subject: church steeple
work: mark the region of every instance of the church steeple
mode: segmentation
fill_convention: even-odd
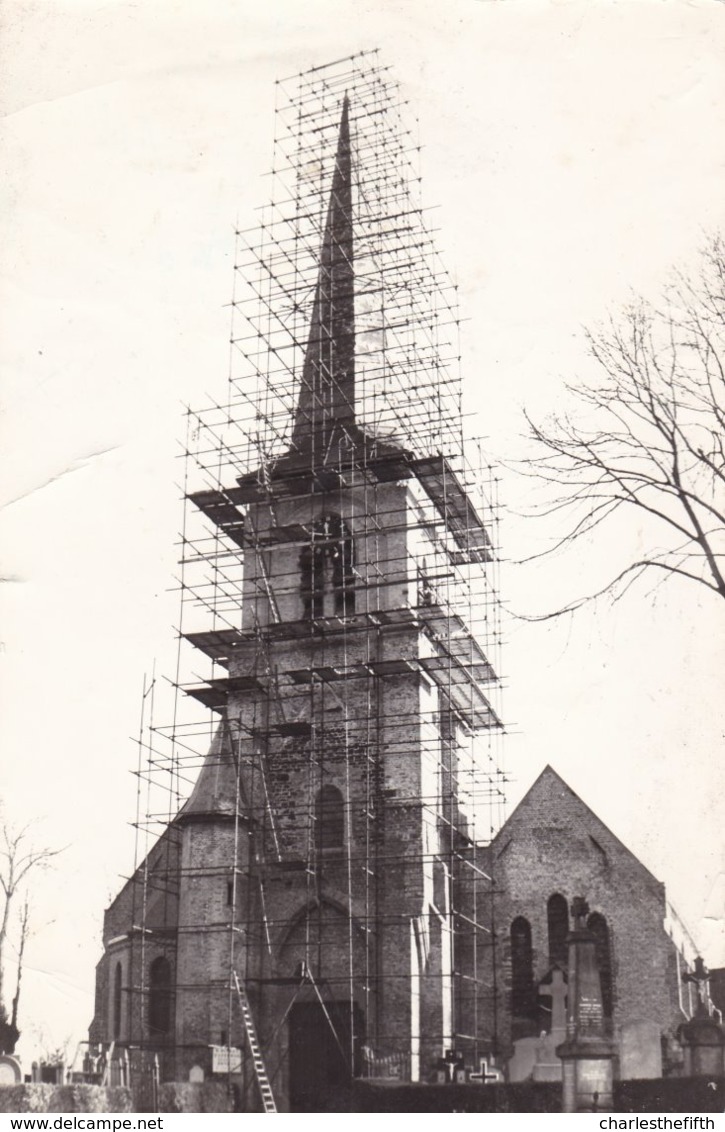
[[[415,157],[400,121],[402,94],[386,69],[365,52],[301,74],[289,105],[281,104],[271,199],[259,237],[242,235],[237,270],[243,282],[233,329],[234,360],[226,398],[191,414],[187,453],[190,505],[183,524],[180,635],[208,661],[201,683],[197,662],[181,652],[174,684],[221,718],[209,750],[209,723],[178,704],[169,727],[150,728],[144,776],[149,780],[149,807],[138,816],[151,830],[174,807],[181,783],[197,777],[191,794],[107,914],[93,1035],[109,1052],[122,1046],[158,1052],[164,1081],[233,1071],[241,1110],[323,1111],[349,1107],[344,1091],[358,1075],[423,1080],[452,1047],[477,1068],[483,1040],[490,1041],[491,932],[475,910],[494,906],[478,837],[490,837],[506,780],[478,735],[499,726],[496,670],[487,650],[499,640],[498,605],[486,568],[492,557],[488,511],[478,515],[478,473],[464,460],[457,366],[458,312],[411,176]],[[243,1050],[243,1072],[234,1070],[230,1049]],[[160,780],[171,786],[168,804],[154,793]],[[477,831],[478,797],[490,800]]]
[[[355,338],[351,160],[349,100],[346,94],[343,103],[333,177],[319,264],[318,274],[292,438],[293,452],[311,457],[316,465],[334,460],[334,448],[342,426],[355,421]]]

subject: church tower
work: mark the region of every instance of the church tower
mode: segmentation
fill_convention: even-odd
[[[497,824],[504,779],[496,758],[498,609],[491,579],[495,552],[494,511],[462,438],[455,294],[435,255],[399,115],[400,94],[373,52],[308,72],[283,87],[275,163],[276,193],[259,230],[240,240],[232,373],[226,402],[190,416],[188,513],[183,537],[182,647],[211,664],[206,681],[176,681],[188,705],[177,707],[165,755],[154,748],[154,769],[165,759],[174,789],[196,773],[194,788],[108,914],[94,1039],[163,1050],[166,1074],[178,1080],[226,1074],[249,1109],[273,1105],[293,1111],[336,1109],[354,1076],[428,1080],[448,1050],[471,1063],[495,1046],[495,1026],[481,1011],[492,968],[491,886],[477,852]],[[195,767],[200,703],[216,721],[208,751]]]

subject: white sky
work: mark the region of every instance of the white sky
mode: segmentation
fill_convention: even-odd
[[[562,404],[562,383],[587,370],[579,330],[626,300],[630,289],[655,294],[671,263],[691,261],[706,232],[725,224],[725,5],[674,0],[486,0],[243,1],[4,0],[0,43],[3,184],[0,220],[3,500],[2,656],[1,785],[5,813],[14,823],[37,817],[37,840],[69,847],[35,891],[36,921],[23,994],[24,1053],[83,1035],[92,1014],[93,967],[100,954],[101,912],[132,866],[135,750],[143,672],[172,672],[177,598],[172,591],[179,521],[181,406],[222,392],[227,374],[234,224],[253,225],[268,190],[262,176],[271,168],[275,78],[378,45],[420,119],[425,202],[438,205],[439,248],[461,287],[465,392],[491,453],[504,461],[521,452],[522,405],[538,416]],[[724,964],[722,871],[723,609],[703,591],[677,585],[653,601],[641,590],[565,622],[508,625],[506,662],[512,804],[549,761],[660,879],[701,941],[709,965]],[[516,609],[537,612],[599,577],[603,563],[575,555],[537,571],[503,570],[504,594]],[[511,514],[503,527],[504,548],[512,558],[534,550],[545,533]],[[503,471],[502,496],[515,509],[526,505],[523,486]],[[616,538],[637,542],[638,532],[618,530]]]

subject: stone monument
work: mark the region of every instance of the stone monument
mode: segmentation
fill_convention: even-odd
[[[581,896],[572,901],[571,910],[575,927],[568,937],[568,984],[566,1041],[555,1050],[562,1062],[563,1112],[613,1111],[613,1070],[614,1046],[605,1028],[601,984],[596,951],[596,937],[585,927],[589,906]]]
[[[540,983],[538,990],[540,997],[549,998],[551,1002],[551,1019],[549,1032],[542,1033],[536,1048],[536,1059],[532,1072],[532,1080],[537,1081],[558,1081],[562,1079],[562,1064],[558,1055],[558,1047],[565,1041],[567,1033],[567,1015],[566,1006],[568,994],[568,986],[561,968],[555,966],[550,973],[550,981]]]
[[[692,1019],[678,1027],[678,1038],[684,1050],[684,1076],[699,1076],[716,1077],[725,1075],[725,1031],[710,1014],[707,1005],[707,986],[710,976],[701,957],[697,956],[693,973],[684,976],[685,980],[695,984],[698,992],[697,1008]]]
[[[551,1006],[543,1008],[549,1013],[549,1028],[542,1028],[538,1036],[530,1036],[517,1039],[514,1043],[514,1051],[508,1065],[509,1081],[513,1083],[527,1080],[557,1082],[562,1080],[562,1064],[556,1053],[557,1048],[566,1039],[566,1002],[568,990],[564,970],[555,964],[538,984],[537,993],[539,1001],[549,999]]]

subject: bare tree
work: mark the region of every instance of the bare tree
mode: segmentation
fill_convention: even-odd
[[[537,450],[523,469],[546,483],[548,499],[536,514],[563,519],[564,532],[545,554],[570,546],[627,511],[640,518],[647,542],[645,551],[619,569],[596,593],[583,594],[547,616],[557,616],[607,592],[615,598],[645,574],[658,581],[680,576],[725,599],[725,240],[716,236],[704,250],[697,276],[676,275],[660,307],[639,300],[587,338],[601,377],[594,385],[566,386],[577,411],[552,416],[539,425],[526,417]]]
[[[24,964],[25,949],[30,932],[30,904],[26,896],[20,915],[20,932],[17,953],[16,976],[16,989],[12,1001],[10,1024],[14,1031],[17,1031],[18,1014]]]
[[[20,933],[17,954],[17,975],[15,996],[8,1011],[6,984],[8,952],[12,926],[12,912],[17,898],[26,891],[29,878],[32,873],[48,867],[53,858],[63,850],[55,850],[44,847],[40,848],[33,844],[29,825],[17,830],[5,823],[0,828],[0,888],[2,895],[2,910],[0,914],[0,1050],[11,1053],[19,1036],[17,1027],[19,999],[25,948],[29,932],[29,905],[26,897],[20,916]]]

